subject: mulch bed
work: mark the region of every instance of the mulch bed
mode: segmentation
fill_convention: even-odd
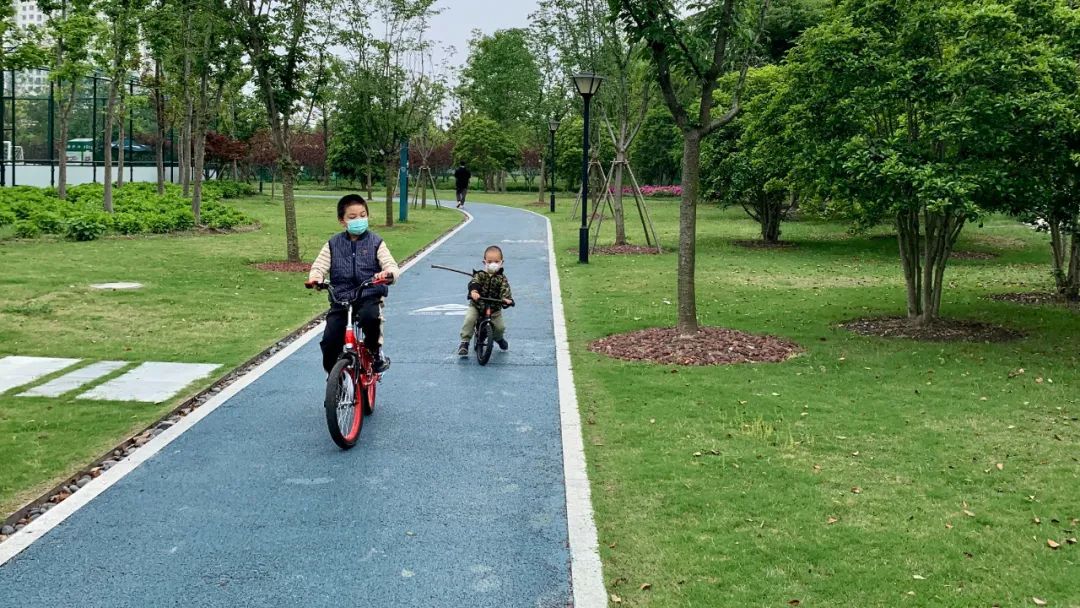
[[[775,243],[771,243],[761,240],[737,240],[733,241],[736,246],[753,249],[789,249],[797,247],[796,243],[785,241],[780,241]]]
[[[893,338],[902,338],[930,342],[1005,342],[1023,338],[1024,334],[1018,331],[995,325],[978,322],[944,319],[925,327],[912,326],[906,317],[881,317],[859,319],[840,324],[842,327],[860,335]]]
[[[957,260],[991,260],[999,258],[999,254],[987,252],[969,251],[955,251],[950,254],[950,259]]]
[[[254,265],[257,269],[270,272],[276,272],[297,273],[310,271],[311,267],[311,263],[295,262],[265,262]]]
[[[611,336],[591,342],[589,349],[594,352],[622,360],[668,365],[699,366],[726,365],[744,363],[773,363],[782,362],[802,352],[799,346],[789,341],[771,336],[760,336],[725,328],[707,327],[701,329],[696,337],[689,339],[681,338],[676,328],[655,328]]]
[[[989,297],[993,300],[1024,305],[1049,305],[1065,307],[1080,311],[1080,302],[1067,300],[1058,294],[1047,292],[1027,292],[1025,293],[1014,293],[996,294]]]

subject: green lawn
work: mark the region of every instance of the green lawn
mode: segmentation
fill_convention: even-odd
[[[270,273],[257,270],[251,264],[284,258],[284,223],[280,203],[261,196],[233,203],[263,225],[260,230],[220,236],[169,236],[132,239],[114,238],[87,243],[52,240],[36,242],[0,241],[0,357],[9,354],[82,358],[88,363],[97,360],[206,362],[223,364],[219,377],[324,310],[325,298],[302,288],[303,274]],[[25,386],[0,395],[0,512],[7,513],[75,471],[118,441],[155,420],[182,400],[208,385],[209,381],[191,386],[174,401],[158,405],[74,400],[72,395],[57,399],[15,397]],[[399,260],[418,250],[462,219],[455,211],[411,211],[410,223],[379,230]],[[302,257],[310,262],[327,237],[337,229],[334,200],[305,199],[298,202]],[[138,281],[145,289],[132,292],[101,292],[88,288],[93,282]]]
[[[987,300],[988,293],[1050,288],[1048,239],[1002,217],[965,229],[959,249],[1001,254],[992,261],[956,261],[950,265],[943,313],[950,317],[1003,323],[1028,333],[1028,339],[1008,344],[933,344],[859,337],[836,327],[842,321],[866,315],[902,314],[905,300],[896,244],[885,227],[867,236],[850,236],[842,225],[806,221],[785,225],[783,238],[798,244],[790,250],[747,250],[730,241],[756,237],[756,225],[740,213],[703,205],[700,211],[697,286],[700,318],[706,324],[788,337],[806,347],[806,354],[783,364],[693,368],[622,363],[588,352],[588,341],[611,334],[675,323],[676,256],[596,257],[585,268],[576,263],[577,223],[568,217],[571,201],[561,201],[554,230],[607,586],[625,605],[658,607],[785,606],[794,599],[804,606],[1024,606],[1041,597],[1052,606],[1080,607],[1080,546],[1065,541],[1080,534],[1080,385],[1078,351],[1080,314],[1058,307],[1026,307]],[[663,244],[676,245],[677,202],[651,203]],[[498,200],[520,206],[530,198],[506,197]],[[642,242],[640,225],[630,237]]]

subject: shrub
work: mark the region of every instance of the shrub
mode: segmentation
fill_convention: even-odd
[[[250,219],[241,212],[234,208],[222,205],[211,205],[203,210],[202,219],[205,225],[211,228],[222,230],[230,229],[237,226],[250,223]]]
[[[34,210],[27,220],[37,225],[42,233],[51,234],[61,234],[64,230],[64,219],[60,214],[49,210]]]
[[[103,213],[84,213],[73,217],[65,223],[65,234],[68,239],[79,241],[88,241],[95,240],[101,236],[106,232],[108,224],[108,217]]]
[[[141,215],[132,213],[117,213],[113,216],[111,224],[113,230],[119,234],[131,235],[132,234],[138,234],[146,231],[146,225]]]
[[[4,208],[0,207],[0,227],[6,226],[15,223],[18,219],[14,212]]]
[[[41,231],[37,224],[28,220],[19,220],[14,225],[15,236],[19,238],[27,238],[25,239],[35,238],[41,235]]]

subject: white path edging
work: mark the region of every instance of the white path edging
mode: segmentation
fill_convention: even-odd
[[[558,379],[569,541],[571,553],[571,572],[574,608],[606,608],[608,601],[603,578],[598,539],[593,513],[584,449],[581,421],[572,369],[560,283],[557,267],[553,231],[550,218],[530,210],[524,210],[545,219],[547,229],[549,268]]]
[[[159,452],[181,435],[245,388],[260,378],[321,333],[325,326],[323,322],[297,338],[287,346],[246,374],[238,378],[219,393],[166,430],[62,502],[40,516],[0,544],[0,567],[5,564],[76,512]],[[466,220],[401,266],[402,273],[408,270],[472,222],[472,215],[460,209]]]

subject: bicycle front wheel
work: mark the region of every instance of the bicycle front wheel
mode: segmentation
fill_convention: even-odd
[[[354,379],[355,368],[353,360],[342,357],[334,366],[327,381],[324,405],[328,427],[332,440],[341,448],[346,450],[355,446],[359,437],[364,417],[357,407],[357,384]]]
[[[491,356],[494,340],[493,335],[494,333],[491,321],[486,319],[480,322],[477,332],[476,339],[476,355],[478,363],[483,366],[487,364]]]

